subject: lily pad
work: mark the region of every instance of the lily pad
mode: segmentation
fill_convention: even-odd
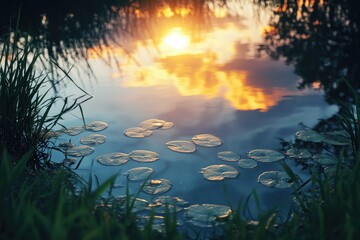
[[[225,161],[234,162],[239,160],[240,159],[240,155],[238,153],[231,151],[225,151],[217,153],[218,158]]]
[[[80,134],[81,133],[85,130],[83,126],[77,126],[73,127],[63,128],[61,131],[66,134],[71,136],[75,136]]]
[[[183,153],[190,153],[195,152],[196,148],[196,146],[190,141],[177,140],[175,141],[171,141],[166,143],[166,147],[173,151]]]
[[[285,158],[285,156],[281,153],[277,151],[269,149],[256,149],[251,151],[250,151],[248,155],[250,158],[254,159],[259,162],[273,162],[281,160]]]
[[[113,166],[120,165],[124,164],[129,161],[129,155],[125,153],[117,152],[113,152],[115,153],[111,153],[103,155],[97,157],[97,161],[102,164],[104,165]]]
[[[310,142],[315,142],[315,143],[323,141],[324,137],[319,133],[313,130],[309,129],[304,129],[306,130],[301,130],[297,132],[296,133],[295,135],[297,139],[299,139],[303,141]]]
[[[85,145],[89,145],[92,146],[102,144],[106,141],[106,136],[99,134],[91,134],[89,135],[84,137],[80,139],[80,142]]]
[[[238,175],[238,170],[235,168],[231,166],[225,165],[211,165],[207,167],[202,169],[200,173],[202,173],[205,179],[207,179],[213,181],[219,181],[223,180],[227,178],[236,178]]]
[[[311,158],[312,156],[312,155],[307,149],[301,148],[291,147],[291,148],[287,150],[286,154],[290,157],[292,158],[303,159]]]
[[[146,181],[142,190],[145,193],[153,195],[161,194],[166,192],[170,190],[172,186],[172,182],[166,179],[152,179],[147,181]]]
[[[66,155],[76,157],[81,157],[89,155],[93,153],[94,150],[95,149],[89,146],[75,146],[65,152],[68,154]]]
[[[323,135],[324,139],[322,141],[328,144],[333,145],[341,146],[345,146],[350,144],[350,139],[346,132],[342,131],[332,131],[334,132],[329,132],[323,133]]]
[[[100,121],[96,121],[92,122],[86,125],[86,130],[92,131],[96,132],[101,131],[107,128],[108,126],[108,124],[104,122]]]
[[[129,128],[124,131],[124,135],[128,136],[126,137],[137,138],[143,138],[151,136],[153,132],[150,130],[145,129],[140,127],[132,127],[134,128]]]
[[[153,130],[158,129],[163,127],[165,122],[164,120],[156,119],[150,119],[146,120],[141,123],[140,122],[140,127],[148,130]]]
[[[127,175],[127,179],[130,181],[142,181],[148,178],[154,171],[152,168],[146,167],[137,167],[139,168],[135,168],[128,170],[125,174]]]
[[[157,213],[162,213],[160,214],[166,213],[166,209],[167,207],[170,213],[174,212],[178,212],[183,210],[186,205],[189,203],[182,199],[177,197],[165,196],[161,196],[154,199],[153,203],[149,204],[149,207]]]
[[[73,143],[69,142],[64,142],[62,143],[61,143],[57,146],[60,148],[64,150],[68,150],[75,146]]]
[[[238,165],[242,168],[255,168],[257,166],[257,162],[256,161],[252,159],[246,158],[247,159],[242,159],[238,160]]]
[[[222,144],[221,139],[213,135],[209,134],[198,134],[200,135],[195,135],[192,139],[193,142],[198,145],[206,147],[214,147],[219,146]]]
[[[166,130],[171,128],[175,125],[174,124],[173,122],[165,122],[161,128],[158,129],[162,130]]]
[[[62,134],[62,129],[61,131],[57,130],[59,131],[55,131],[49,130],[51,131],[47,131],[45,134],[45,131],[43,131],[41,132],[42,136],[42,138],[46,139],[57,138]]]
[[[259,175],[258,179],[257,181],[263,185],[268,187],[283,188],[288,188],[292,186],[293,184],[294,183],[290,182],[291,179],[286,172],[282,171],[268,171]]]
[[[134,161],[145,162],[153,162],[159,159],[159,155],[156,152],[144,150],[134,150],[129,154],[131,159],[136,160]]]
[[[326,153],[319,153],[321,154],[317,154],[313,155],[313,161],[319,164],[324,165],[330,165],[337,164],[338,162],[338,161],[333,155]]]
[[[222,224],[222,222],[218,220],[226,219],[231,213],[231,208],[227,206],[223,205],[211,204],[196,204],[187,208],[185,213],[184,215],[187,221],[192,224],[199,227],[211,227]]]

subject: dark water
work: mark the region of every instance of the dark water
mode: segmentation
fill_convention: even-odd
[[[43,3],[35,8],[41,10],[35,14],[43,14],[42,25],[24,9],[23,18],[29,18],[34,37],[45,41],[39,41],[39,48],[47,48],[47,54],[68,66],[77,63],[71,74],[75,80],[83,83],[83,87],[94,97],[82,105],[87,122],[98,120],[109,123],[109,127],[100,133],[107,136],[107,143],[95,147],[95,152],[84,159],[78,171],[80,175],[87,176],[92,165],[93,173],[101,181],[114,174],[120,173],[117,182],[121,187],[114,190],[115,195],[124,195],[126,178],[122,173],[134,167],[146,166],[155,169],[154,178],[163,178],[171,180],[174,186],[166,195],[181,197],[192,204],[198,203],[237,204],[238,200],[244,201],[254,188],[257,192],[263,206],[268,209],[273,206],[286,207],[291,203],[291,190],[282,190],[265,187],[257,183],[257,177],[264,171],[283,170],[279,163],[259,163],[255,169],[241,169],[236,162],[225,162],[217,158],[217,152],[232,150],[245,157],[250,150],[262,148],[277,150],[281,148],[280,139],[294,142],[294,133],[306,127],[328,130],[334,127],[331,121],[326,124],[319,124],[319,119],[328,119],[340,110],[335,100],[352,101],[342,80],[346,78],[357,91],[359,87],[359,34],[358,1],[289,1],[281,4],[275,1],[228,1],[226,6],[219,4],[211,5],[146,6],[138,5],[130,7],[125,3],[110,2],[106,5],[87,4],[54,11]],[[132,161],[120,166],[103,166],[95,160],[97,156],[117,151],[128,153],[138,149],[156,151],[161,159],[152,163],[143,163]],[[190,140],[195,134],[209,133],[219,137],[223,144],[215,148],[198,147],[196,153],[186,154],[174,152],[166,148],[165,143],[172,140]],[[174,128],[155,131],[152,136],[142,139],[130,139],[123,134],[125,129],[138,126],[141,121],[156,118],[174,122]],[[217,182],[208,181],[199,173],[201,169],[213,164],[227,164],[239,169],[238,178]],[[67,126],[78,126],[82,124],[79,112],[75,117],[70,115],[61,123]],[[85,132],[75,137],[63,135],[56,142],[72,141],[78,145],[80,138],[90,133]],[[285,161],[302,176],[304,175],[290,158]],[[136,193],[141,183],[130,183],[131,192]],[[62,90],[67,94],[78,93],[69,86]],[[54,161],[61,161],[64,157],[59,153],[54,153]],[[152,196],[141,193],[139,197],[150,200]]]

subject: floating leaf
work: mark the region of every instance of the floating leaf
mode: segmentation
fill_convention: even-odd
[[[193,142],[198,145],[206,147],[215,147],[220,145],[222,144],[221,139],[213,135],[209,134],[198,134],[200,135],[195,135],[192,139]]]
[[[294,182],[290,182],[291,179],[286,172],[282,171],[268,171],[259,175],[258,179],[257,181],[263,185],[268,187],[283,188],[288,188],[292,186]]]
[[[106,136],[99,134],[91,134],[89,135],[84,137],[80,139],[80,142],[85,145],[90,145],[92,146],[102,144],[106,141]]]
[[[64,164],[71,165],[75,164],[76,163],[76,159],[74,158],[68,158],[64,159]]]
[[[134,128],[129,128],[124,131],[124,135],[125,135],[132,138],[143,138],[151,136],[153,132],[150,130],[145,129],[140,127],[132,127]]]
[[[55,131],[49,130],[51,131],[47,131],[46,133],[43,131],[40,133],[44,136],[42,136],[44,139],[57,138],[62,134],[62,131]]]
[[[108,124],[104,122],[100,121],[96,121],[92,122],[86,125],[86,130],[97,132],[97,131],[101,131],[107,128],[108,126]]]
[[[333,155],[326,153],[320,153],[322,154],[317,154],[313,155],[313,161],[319,164],[324,165],[328,165],[337,164],[338,162],[338,161]]]
[[[164,120],[156,119],[150,119],[146,120],[141,123],[140,122],[140,127],[148,130],[153,130],[158,129],[163,127],[165,122]]]
[[[248,155],[249,157],[254,159],[259,162],[273,162],[281,160],[286,157],[283,154],[274,150],[268,149],[257,149],[250,151]]]
[[[74,126],[76,127],[63,128],[61,131],[66,134],[71,136],[75,136],[78,135],[84,131],[84,127],[82,126]]]
[[[287,150],[286,154],[290,157],[293,158],[304,159],[311,158],[312,156],[312,155],[307,149],[301,148],[291,147],[291,148]]]
[[[89,146],[74,146],[74,147],[66,151],[67,155],[75,157],[81,157],[89,155],[93,153],[94,150],[95,149]]]
[[[124,164],[129,161],[129,155],[125,153],[117,152],[113,152],[115,153],[111,153],[103,155],[97,157],[97,161],[102,164],[104,165],[113,166],[120,165]]]
[[[185,213],[184,215],[187,221],[196,226],[203,227],[212,227],[217,225],[222,224],[221,220],[227,218],[231,213],[231,208],[227,206],[214,204],[196,204],[187,208]]]
[[[189,203],[184,200],[180,198],[176,197],[166,196],[161,196],[153,200],[155,201],[151,204],[149,204],[149,207],[157,213],[166,213],[166,209],[167,207],[170,213],[180,211]]]
[[[147,167],[137,167],[139,168],[135,168],[128,170],[125,174],[127,175],[127,179],[130,181],[141,181],[146,179],[155,171],[151,168]]]
[[[174,125],[174,123],[173,122],[165,122],[161,128],[158,129],[165,130],[172,128]]]
[[[159,155],[156,152],[144,150],[134,150],[129,154],[131,159],[136,160],[134,161],[145,162],[153,162],[159,159]]]
[[[343,131],[332,131],[334,132],[329,132],[323,133],[323,135],[324,139],[322,141],[328,144],[333,145],[344,146],[350,144],[350,139],[347,133]]]
[[[242,168],[255,168],[257,166],[257,162],[255,160],[247,158],[248,159],[242,159],[238,160],[238,165]]]
[[[238,170],[231,166],[225,165],[211,165],[207,167],[202,169],[201,173],[203,174],[204,178],[213,181],[220,181],[225,179],[226,178],[236,178],[238,175]]]
[[[58,147],[64,150],[66,150],[70,149],[75,146],[73,143],[69,142],[64,142],[62,143],[61,143],[57,146],[60,146]]]
[[[183,153],[191,153],[195,151],[196,149],[195,145],[191,142],[189,141],[178,140],[174,141],[171,141],[166,143],[166,147],[173,151]]]
[[[225,151],[217,153],[218,158],[225,161],[234,162],[239,160],[240,159],[240,155],[238,153],[231,151]]]
[[[142,191],[148,194],[155,195],[164,193],[170,190],[172,186],[172,182],[166,179],[152,179],[145,182]]]
[[[299,139],[303,141],[310,142],[319,142],[323,141],[324,137],[322,135],[315,131],[310,129],[306,129],[304,130],[298,131],[295,135],[297,139]]]

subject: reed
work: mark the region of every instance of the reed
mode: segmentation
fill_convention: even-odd
[[[68,81],[75,83],[67,77],[59,79],[50,79],[48,70],[41,70],[37,68],[41,55],[27,37],[23,38],[19,38],[16,31],[6,36],[0,49],[0,145],[1,149],[5,147],[13,157],[11,161],[15,161],[31,149],[33,149],[33,153],[26,164],[33,170],[38,170],[49,164],[47,151],[48,139],[46,135],[58,122],[63,115],[77,108],[89,95],[85,94],[71,101],[68,97],[59,96],[54,89],[61,83]],[[57,113],[53,113],[55,108],[55,104],[61,104],[61,108]]]

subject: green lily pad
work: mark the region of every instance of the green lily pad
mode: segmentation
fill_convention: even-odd
[[[73,127],[63,128],[61,131],[66,134],[71,136],[75,136],[80,134],[81,133],[85,130],[83,126],[77,126]]]
[[[330,165],[337,164],[338,162],[338,161],[333,155],[326,153],[319,153],[321,154],[317,154],[313,155],[313,161],[319,164],[324,165]]]
[[[193,142],[198,145],[206,147],[214,147],[219,146],[222,144],[221,139],[213,135],[209,134],[198,134],[200,135],[195,135],[192,139]]]
[[[89,135],[84,137],[80,139],[80,142],[85,145],[95,146],[96,145],[103,144],[106,140],[106,136],[99,134],[91,134]]]
[[[312,155],[307,149],[301,148],[291,147],[291,148],[287,150],[286,154],[290,157],[292,158],[303,159],[311,158],[312,156]]]
[[[108,124],[104,122],[100,121],[96,121],[92,122],[86,125],[86,130],[92,131],[96,132],[101,131],[107,128],[108,126]]]
[[[113,152],[115,153],[111,153],[103,155],[97,157],[97,161],[102,164],[104,165],[111,166],[115,166],[124,164],[129,161],[129,155],[125,153],[117,152]]]
[[[165,122],[164,120],[156,119],[150,119],[146,120],[141,123],[140,122],[140,127],[148,130],[153,130],[158,129],[163,127]]]
[[[158,160],[159,159],[159,155],[156,152],[144,150],[134,150],[129,154],[131,159],[136,160],[134,161],[145,162],[153,162]]]
[[[166,179],[152,179],[147,181],[146,181],[142,190],[145,193],[153,195],[161,194],[166,192],[170,190],[172,186],[172,182]]]
[[[166,209],[167,207],[170,213],[174,212],[178,212],[183,210],[186,205],[189,203],[182,199],[177,197],[165,196],[161,196],[156,198],[153,201],[153,203],[149,204],[149,207],[157,213],[161,213],[162,214],[166,213]]]
[[[173,151],[183,153],[190,153],[195,152],[196,148],[196,146],[191,142],[189,141],[177,140],[175,141],[171,141],[166,143],[166,147]]]
[[[291,179],[286,172],[282,171],[268,171],[259,175],[258,179],[257,181],[263,185],[268,187],[283,188],[288,188],[292,186],[293,184],[294,183],[290,182]]]
[[[250,158],[254,159],[259,162],[273,162],[281,160],[285,158],[285,156],[281,153],[277,151],[269,149],[256,149],[251,151],[250,151],[248,155]]]
[[[234,162],[239,160],[240,159],[240,155],[238,153],[231,151],[225,151],[217,153],[218,158],[225,161]]]
[[[231,208],[227,206],[223,205],[211,204],[196,204],[187,208],[185,213],[184,215],[187,221],[192,224],[199,227],[211,227],[222,224],[222,222],[218,220],[226,219],[231,213]]]
[[[236,178],[238,175],[238,170],[235,168],[231,166],[225,165],[211,165],[203,169],[199,172],[203,174],[204,178],[213,181],[219,181],[223,180],[227,178]]]
[[[134,128],[129,128],[124,131],[124,135],[128,137],[135,138],[143,138],[151,136],[153,132],[150,130],[145,129],[140,127],[132,127]]]
[[[242,159],[238,160],[238,165],[242,168],[255,168],[257,166],[257,162],[256,161],[252,159],[246,158],[247,159]]]
[[[304,129],[306,130],[301,130],[297,132],[296,133],[295,135],[297,139],[299,139],[303,141],[309,142],[313,142],[317,143],[323,141],[324,137],[319,133],[313,130],[309,129]]]
[[[127,179],[130,181],[142,181],[148,178],[154,171],[152,168],[146,167],[139,167],[128,170],[125,174],[127,175]]]
[[[324,139],[322,140],[323,142],[331,145],[344,146],[349,145],[351,141],[348,135],[345,131],[332,131],[334,132],[329,132],[323,133],[323,135]]]
[[[93,153],[94,150],[95,149],[89,146],[75,146],[65,152],[68,154],[66,155],[76,157],[81,157],[89,155]]]

